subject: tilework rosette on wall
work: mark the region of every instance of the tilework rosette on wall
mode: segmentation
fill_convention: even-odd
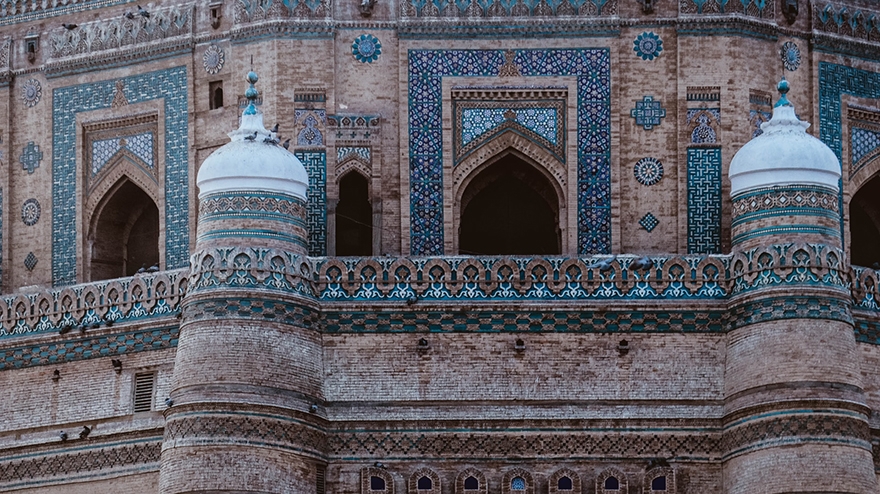
[[[352,55],[359,61],[365,63],[371,63],[377,60],[381,53],[381,44],[376,37],[368,34],[363,34],[354,40],[352,47]]]
[[[438,255],[444,252],[443,212],[442,81],[444,77],[495,77],[505,61],[504,50],[410,50],[408,54],[409,107],[410,233],[410,252],[414,255]],[[577,78],[577,202],[578,206],[577,243],[578,253],[608,253],[611,248],[610,215],[610,57],[608,49],[592,48],[588,49],[552,49],[516,50],[513,60],[523,77],[544,76],[572,76]]]

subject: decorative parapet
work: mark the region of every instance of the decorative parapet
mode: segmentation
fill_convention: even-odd
[[[179,269],[164,272],[65,287],[34,293],[24,293],[0,297],[0,337],[47,331],[65,332],[77,328],[82,329],[157,317],[167,317],[179,312],[180,303],[187,286],[186,270]]]
[[[877,311],[880,318],[880,273],[876,270],[868,268],[853,266],[852,271],[852,291],[855,308]]]
[[[646,259],[630,256],[586,258],[474,258],[458,257],[428,258],[332,258],[315,260],[315,293],[319,299],[329,301],[406,301],[503,300],[668,299],[718,299],[726,296],[726,276],[728,260],[727,256],[652,256],[650,268],[635,269]]]
[[[404,0],[401,4],[401,16],[405,18],[460,17],[468,18],[543,17],[568,16],[593,16],[612,17],[618,15],[618,0],[453,0]]]
[[[772,0],[679,0],[679,12],[682,14],[739,14],[755,18],[771,20],[775,20],[775,6],[776,2]]]
[[[7,25],[64,15],[77,12],[133,2],[133,0],[8,0],[0,3],[0,25]]]
[[[813,2],[812,8],[813,16],[813,27],[815,31],[839,35],[873,42],[880,41],[880,12],[853,8],[841,5],[837,5],[827,2]]]
[[[277,249],[230,248],[209,249],[196,252],[191,258],[192,271],[189,277],[188,289],[193,293],[207,289],[224,288],[260,289],[301,294],[311,296],[312,261],[308,258]]]
[[[185,4],[149,11],[149,17],[130,13],[115,19],[105,19],[81,24],[73,29],[59,28],[49,32],[49,43],[52,51],[51,58],[57,58],[101,52],[108,50],[117,50],[124,47],[165,40],[182,36],[191,36],[193,32],[193,4]]]
[[[233,20],[236,25],[245,23],[292,18],[307,19],[330,19],[332,12],[332,0],[236,0],[233,9]]]
[[[734,295],[762,288],[784,285],[813,285],[824,287],[837,287],[844,291],[849,291],[849,268],[844,262],[844,255],[842,250],[824,245],[806,244],[783,244],[758,247],[747,251],[734,253],[729,260],[730,295]]]

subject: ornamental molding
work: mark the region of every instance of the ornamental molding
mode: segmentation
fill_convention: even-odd
[[[21,293],[0,297],[0,336],[24,334],[36,332],[66,332],[75,329],[91,328],[145,318],[162,317],[174,317],[186,288],[186,273],[183,269],[59,288],[33,293]]]
[[[57,59],[79,55],[88,55],[110,50],[118,50],[128,46],[141,45],[183,36],[191,39],[194,31],[193,20],[194,4],[185,4],[164,8],[151,10],[148,17],[134,14],[129,18],[123,15],[117,18],[98,20],[81,24],[71,29],[60,27],[49,32],[48,43],[51,49],[51,58]]]

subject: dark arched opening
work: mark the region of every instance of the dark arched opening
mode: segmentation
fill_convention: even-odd
[[[473,255],[551,255],[560,254],[559,203],[557,194],[549,180],[532,166],[513,154],[508,154],[482,171],[467,187],[462,195],[459,246],[459,253]]]
[[[339,200],[336,211],[336,254],[340,256],[372,256],[372,210],[369,198],[369,191],[367,179],[357,172],[349,172],[340,181],[340,191]]]
[[[136,185],[124,178],[113,187],[97,210],[90,237],[91,245],[90,273],[92,281],[133,275],[142,267],[159,266],[159,214],[158,209],[150,197]]]
[[[851,262],[855,265],[870,267],[880,267],[880,176],[879,174],[863,185],[855,195],[850,203],[850,242]]]

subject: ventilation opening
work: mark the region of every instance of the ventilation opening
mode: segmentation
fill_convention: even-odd
[[[612,477],[607,478],[604,483],[604,489],[607,490],[618,490],[619,488],[619,482],[617,478],[612,476]]]
[[[222,81],[215,81],[209,83],[209,91],[210,109],[216,109],[224,107],[223,98],[223,90]]]
[[[371,476],[370,481],[370,489],[373,491],[385,491],[385,481],[383,478],[376,476]]]
[[[431,479],[425,476],[423,476],[418,480],[417,485],[417,489],[420,490],[431,490],[432,488],[432,483]]]
[[[511,490],[525,490],[526,486],[525,480],[521,477],[516,477],[511,480]]]
[[[116,186],[99,207],[91,237],[91,269],[90,273],[92,281],[133,275],[142,267],[159,266],[159,210],[146,193],[127,179],[122,179],[121,184]]]
[[[156,376],[155,372],[148,372],[146,373],[136,373],[134,387],[133,409],[135,413],[151,411],[153,408],[153,399],[155,390]]]
[[[467,490],[478,490],[479,488],[479,482],[474,476],[470,476],[465,479],[464,484],[464,489]]]
[[[340,181],[340,198],[336,211],[336,255],[341,256],[372,256],[372,209],[370,204],[367,179],[357,172],[349,172]]]
[[[558,480],[557,487],[558,490],[573,490],[573,483],[570,477],[562,477]]]
[[[481,172],[468,186],[462,195],[459,250],[461,254],[476,255],[552,255],[560,253],[560,234],[558,226],[558,196],[548,179],[536,169],[512,154],[509,154]]]
[[[851,244],[850,248],[852,263],[861,266],[880,268],[880,227],[880,175],[873,178],[860,188],[853,198],[850,204],[850,236]]]
[[[326,469],[326,465],[316,465],[316,494],[325,494],[325,487]]]

